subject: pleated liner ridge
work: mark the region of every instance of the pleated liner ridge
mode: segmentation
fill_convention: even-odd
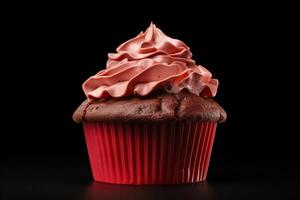
[[[213,122],[209,122],[189,123],[185,122],[153,123],[142,124],[134,123],[118,123],[84,122],[85,135],[93,176],[96,181],[119,184],[133,184],[137,185],[152,184],[174,184],[200,182],[206,179],[211,154],[217,123]]]

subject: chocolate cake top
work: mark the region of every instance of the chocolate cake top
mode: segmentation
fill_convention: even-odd
[[[77,122],[88,121],[108,121],[131,122],[153,122],[176,121],[192,121],[190,122],[202,121],[225,122],[227,115],[223,108],[211,98],[206,98],[184,91],[177,94],[162,93],[151,95],[144,97],[137,96],[120,98],[101,99],[93,100],[85,100],[76,110],[73,115],[73,120]]]

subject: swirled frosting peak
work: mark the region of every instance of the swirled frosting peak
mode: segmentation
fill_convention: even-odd
[[[90,99],[131,96],[134,95],[145,96],[154,91],[160,90],[172,93],[178,93],[185,88],[192,93],[202,96],[215,96],[218,85],[218,80],[212,78],[212,74],[202,66],[196,64],[192,57],[189,47],[182,41],[168,37],[161,30],[151,23],[150,27],[144,32],[142,32],[134,38],[120,45],[117,49],[117,53],[109,53],[105,71],[101,70],[95,75],[86,80],[83,85],[83,89],[86,95]]]

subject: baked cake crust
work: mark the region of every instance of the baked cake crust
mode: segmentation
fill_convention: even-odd
[[[175,94],[164,93],[156,94],[145,97],[136,96],[132,97],[107,99],[85,100],[76,110],[73,115],[73,119],[75,122],[90,121],[108,121],[131,122],[153,122],[176,121],[189,121],[193,122],[198,121],[204,121],[225,122],[227,115],[223,108],[211,98],[204,98],[183,90],[182,92]]]

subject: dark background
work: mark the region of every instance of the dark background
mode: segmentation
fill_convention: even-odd
[[[82,127],[71,120],[73,112],[85,98],[80,85],[89,77],[105,67],[108,52],[114,52],[118,45],[145,30],[152,21],[167,35],[184,41],[190,48],[197,63],[206,67],[220,83],[216,99],[228,113],[227,122],[219,124],[213,151],[212,162],[229,159],[237,161],[248,159],[256,162],[266,159],[276,159],[279,163],[286,159],[299,160],[299,155],[297,135],[299,132],[296,127],[298,119],[297,80],[295,71],[300,65],[295,60],[299,55],[296,49],[297,45],[296,16],[291,7],[280,5],[235,5],[205,7],[189,5],[163,8],[156,5],[152,10],[143,6],[139,8],[114,10],[111,6],[102,6],[90,9],[56,6],[52,7],[42,6],[38,9],[25,10],[21,7],[6,15],[4,36],[5,50],[4,58],[9,62],[3,61],[2,97],[4,101],[2,105],[2,127],[0,145],[0,156],[3,161],[32,158],[55,159],[76,158],[87,164],[88,161]]]

